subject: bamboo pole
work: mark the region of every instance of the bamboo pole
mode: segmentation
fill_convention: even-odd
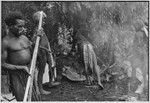
[[[36,65],[36,61],[37,57],[38,49],[40,38],[41,37],[37,36],[34,50],[32,59],[31,63],[30,72],[30,76],[28,77],[28,81],[27,81],[25,93],[24,97],[23,102],[26,102],[28,98],[28,95],[30,95],[29,99],[31,102],[32,92],[33,81],[34,75],[33,77]],[[40,30],[42,26],[42,20],[43,16],[42,18],[43,15],[43,11],[41,11],[41,13],[39,23],[38,30]],[[30,92],[29,90],[30,88]]]

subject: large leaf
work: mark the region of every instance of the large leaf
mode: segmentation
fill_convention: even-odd
[[[75,71],[76,70],[69,66],[64,66],[63,70],[64,68],[64,70],[62,74],[62,75],[66,77],[70,80],[75,81],[85,81],[86,80],[85,76],[81,75],[80,75]]]

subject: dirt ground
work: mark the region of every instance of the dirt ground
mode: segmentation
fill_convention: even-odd
[[[51,94],[47,95],[42,95],[42,101],[130,101],[128,97],[136,97],[136,101],[147,101],[149,96],[148,95],[148,90],[145,90],[143,95],[139,95],[132,93],[128,92],[128,82],[129,78],[125,77],[122,79],[118,79],[118,77],[113,76],[111,77],[109,82],[105,81],[102,82],[104,89],[102,90],[97,89],[99,88],[89,87],[87,86],[85,81],[81,82],[74,82],[70,80],[63,76],[61,80],[61,84],[60,85],[55,87],[49,88],[45,85],[44,88],[45,90],[50,91],[51,91]],[[133,91],[135,91],[136,86],[138,86],[138,82],[135,80],[134,82],[132,79],[133,83],[133,88],[130,89]],[[131,102],[132,101],[134,101],[134,99],[132,98]]]
[[[103,82],[104,88],[103,90],[99,90],[96,88],[91,87],[87,87],[85,82],[73,82],[68,79],[65,77],[63,77],[60,85],[55,87],[49,88],[45,85],[44,88],[46,90],[51,91],[51,94],[47,95],[42,95],[42,101],[126,101],[126,99],[124,98],[118,98],[128,94],[127,85],[127,79],[125,78],[119,81],[119,79],[116,83],[113,79],[109,82]],[[149,96],[148,95],[148,90],[146,90],[145,92],[144,90],[144,95],[140,96],[138,99],[138,100],[143,101],[147,101]],[[15,100],[14,100],[12,101],[17,101]]]
[[[123,81],[119,83],[119,86],[115,85],[115,82],[111,81],[112,82],[103,82],[104,86],[104,89],[102,90],[98,90],[97,88],[89,87],[86,86],[85,82],[73,82],[69,80],[65,77],[63,77],[62,80],[61,85],[60,85],[56,87],[51,88],[43,87],[47,90],[52,92],[51,93],[50,95],[42,95],[42,101],[122,101],[112,97],[117,96],[115,97],[125,95],[127,94],[127,83],[125,82],[126,80]]]
[[[125,77],[125,78],[119,80],[117,77],[111,77],[110,81],[109,82],[103,81],[102,83],[104,87],[104,89],[102,90],[97,89],[99,88],[89,87],[87,86],[85,81],[81,82],[74,82],[70,80],[63,76],[61,80],[61,84],[58,86],[50,88],[48,86],[44,85],[43,85],[45,90],[50,91],[51,91],[51,94],[47,95],[42,95],[42,101],[127,101],[125,97],[122,96],[127,96],[132,95],[132,97],[138,97],[138,100],[143,101],[147,101],[149,96],[148,93],[149,93],[148,90],[145,90],[143,95],[138,95],[131,93],[128,92],[128,78]],[[7,92],[3,90],[5,85],[5,87],[7,86],[7,83],[5,83],[7,77],[2,76],[3,78],[1,82],[5,84],[2,87],[2,91],[4,92]],[[135,86],[139,83],[137,82],[132,80],[134,83],[134,88],[138,88],[136,87]],[[8,92],[8,90],[6,91]]]

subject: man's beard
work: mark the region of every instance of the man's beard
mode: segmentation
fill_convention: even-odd
[[[26,32],[23,30],[19,31],[18,30],[15,34],[16,37],[18,37],[22,35],[26,35]]]
[[[20,35],[21,34],[17,31],[13,31],[15,30],[11,31],[14,36],[19,37]]]
[[[18,37],[22,35],[18,32],[19,33],[15,33],[15,36]]]
[[[27,31],[25,28],[19,31],[20,36],[21,35],[26,35]]]

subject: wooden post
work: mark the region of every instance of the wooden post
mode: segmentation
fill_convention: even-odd
[[[36,39],[35,47],[34,50],[32,59],[31,63],[30,72],[30,76],[28,77],[28,81],[27,81],[25,93],[23,101],[24,102],[28,101],[27,100],[27,98],[30,102],[31,101],[32,93],[32,89],[33,83],[34,73],[36,65],[36,61],[37,57],[38,49],[40,39],[39,35]],[[40,30],[42,26],[42,20],[43,16],[42,18],[43,14],[43,11],[41,11],[41,13],[39,23],[38,30]],[[30,95],[29,99],[28,99],[28,95]],[[30,92],[29,90],[30,88]]]

